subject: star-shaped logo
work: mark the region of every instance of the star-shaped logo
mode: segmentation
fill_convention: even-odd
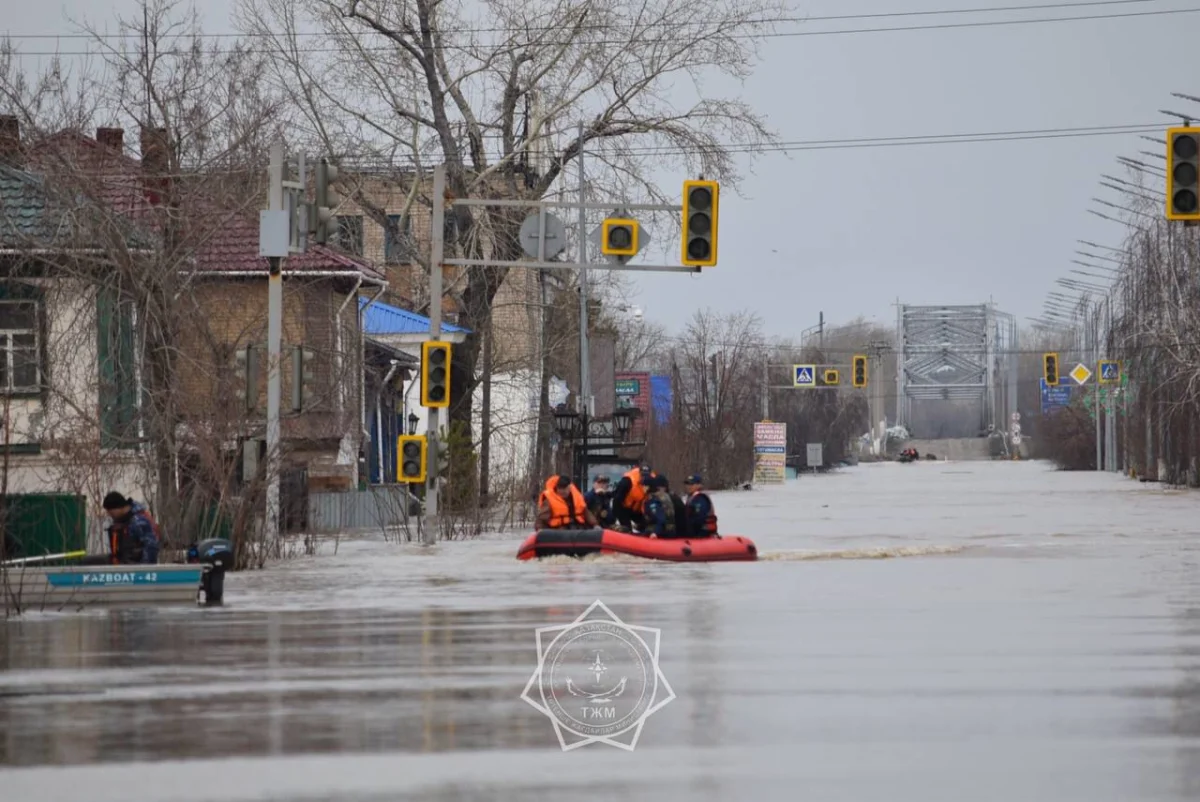
[[[660,629],[626,625],[598,599],[570,624],[537,628],[538,665],[520,697],[550,719],[564,752],[598,741],[630,751],[634,750],[646,719],[676,697],[659,666]]]

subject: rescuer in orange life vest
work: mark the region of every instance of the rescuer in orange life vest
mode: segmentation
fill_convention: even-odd
[[[583,496],[566,475],[552,476],[547,480],[545,488],[539,497],[539,507],[537,522],[537,529],[599,528],[599,523],[588,507]]]
[[[613,512],[621,529],[627,533],[634,530],[643,531],[646,526],[644,507],[648,495],[647,488],[648,481],[655,476],[649,465],[642,465],[627,472],[616,485],[613,497]]]

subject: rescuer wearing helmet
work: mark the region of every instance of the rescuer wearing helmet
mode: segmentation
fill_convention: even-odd
[[[616,485],[613,496],[613,512],[621,528],[628,533],[635,528],[640,531],[646,527],[644,508],[647,497],[647,483],[655,475],[649,465],[644,464],[627,472]]]
[[[537,522],[537,529],[562,529],[599,528],[599,523],[587,506],[585,498],[566,475],[550,476],[539,498],[539,508]]]

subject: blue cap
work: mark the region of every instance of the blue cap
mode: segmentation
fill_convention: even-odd
[[[690,474],[685,480],[684,485],[698,485],[702,483],[700,475],[696,474]]]

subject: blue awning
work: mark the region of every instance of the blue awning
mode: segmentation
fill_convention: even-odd
[[[429,318],[410,311],[376,301],[367,308],[363,319],[364,333],[370,335],[428,334],[430,323]],[[471,333],[467,329],[443,322],[441,327],[443,331],[450,333]],[[360,296],[359,301],[360,312],[368,303],[368,299]]]

